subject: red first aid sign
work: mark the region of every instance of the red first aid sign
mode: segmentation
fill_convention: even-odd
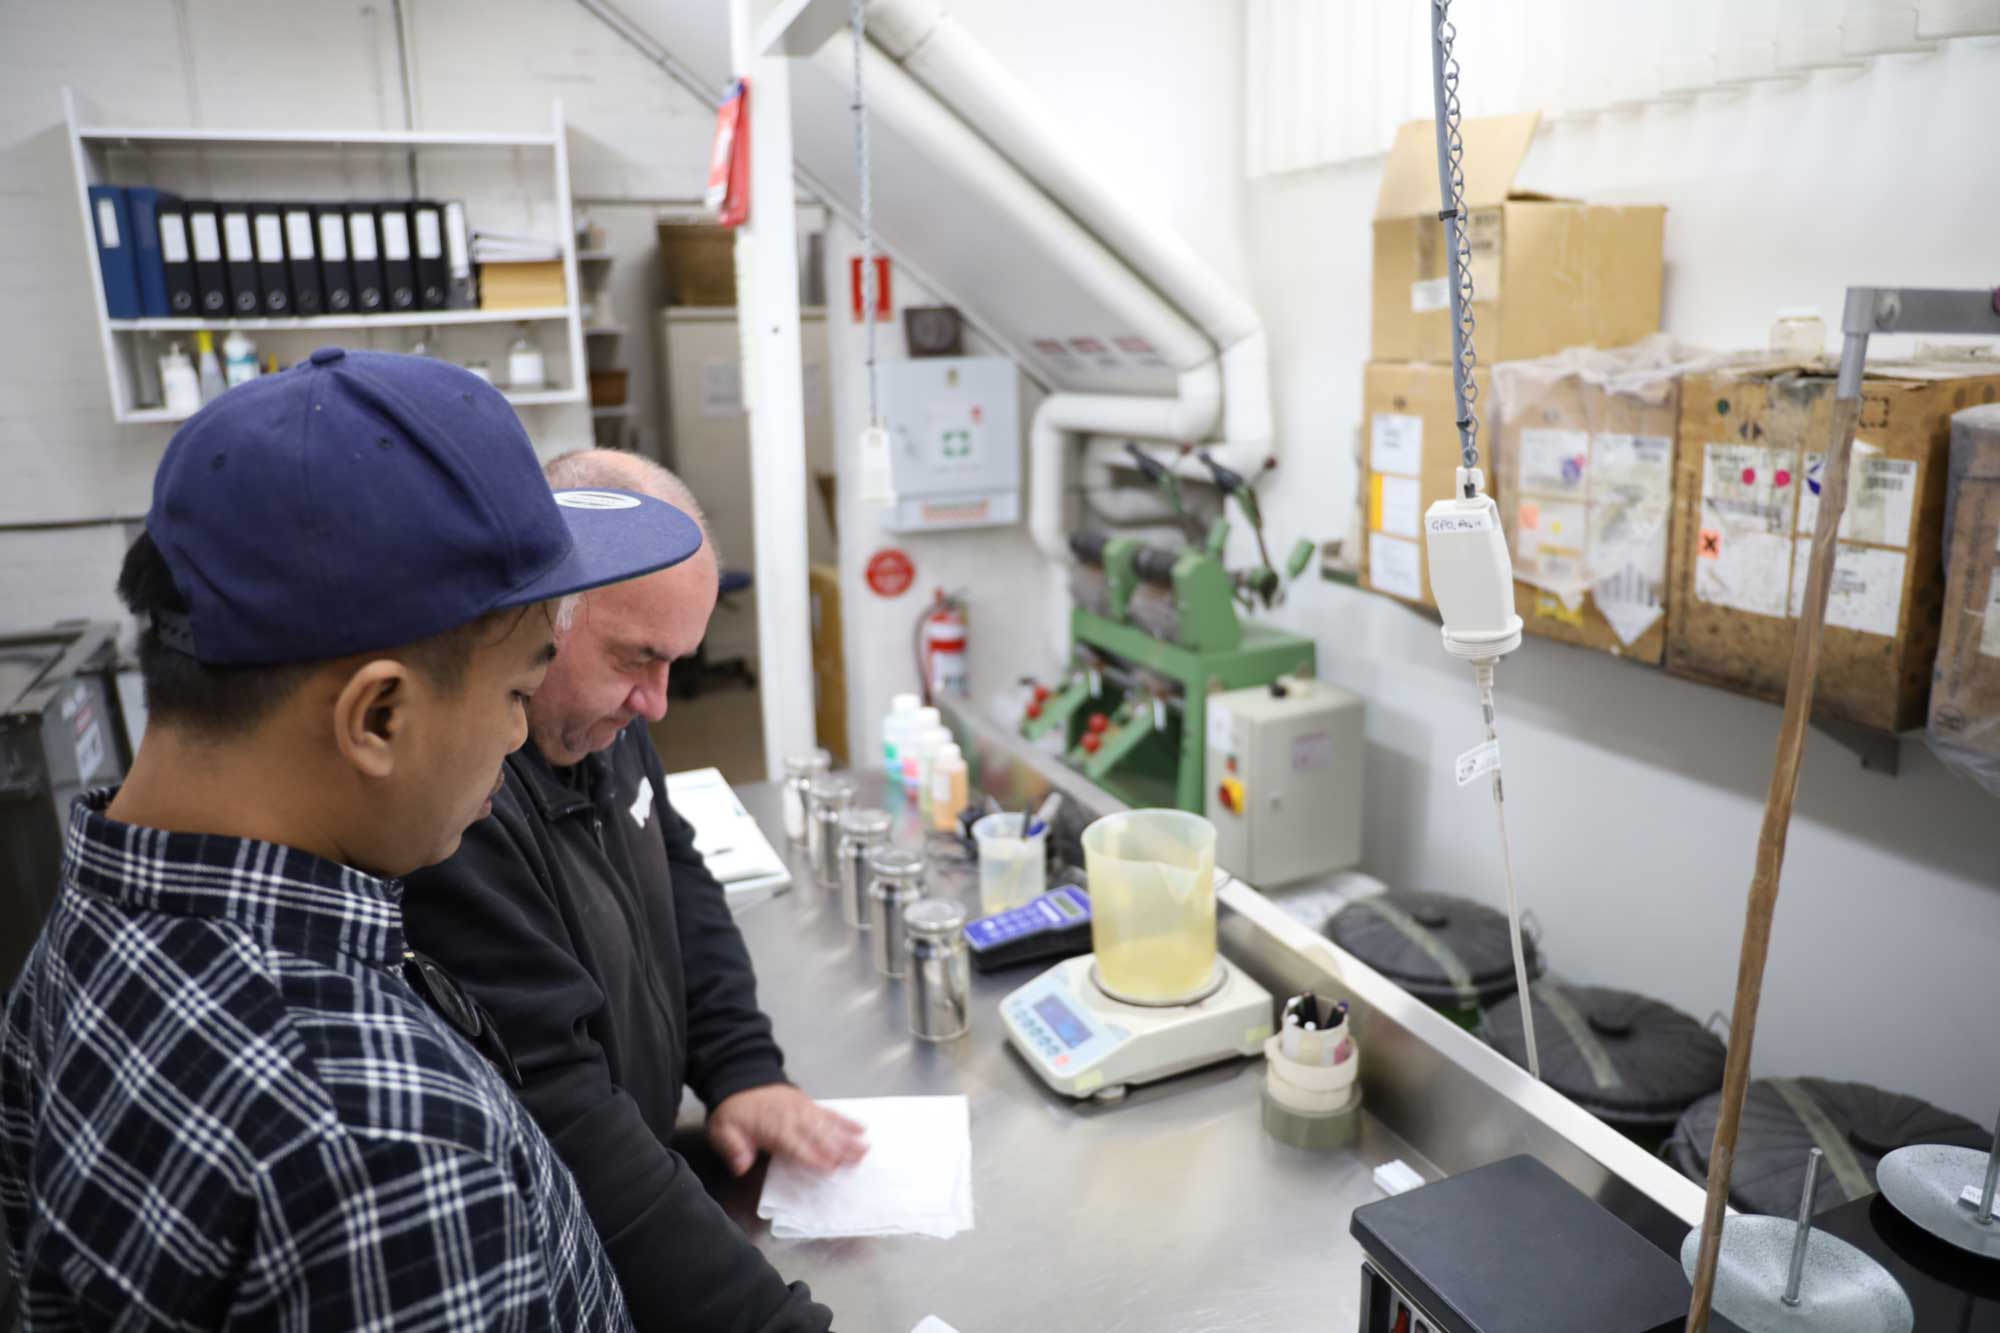
[[[877,551],[868,560],[865,573],[867,585],[876,595],[886,598],[899,597],[911,587],[914,581],[914,564],[902,549],[890,547]]]

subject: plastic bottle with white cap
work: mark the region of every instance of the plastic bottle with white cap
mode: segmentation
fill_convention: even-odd
[[[904,724],[903,741],[899,746],[898,758],[901,780],[906,794],[914,797],[919,794],[922,771],[918,753],[922,739],[931,730],[941,726],[941,715],[935,707],[925,706],[916,709]]]
[[[910,722],[921,706],[917,694],[905,692],[893,695],[889,712],[885,716],[882,730],[885,773],[891,783],[901,783],[900,747],[906,742]]]
[[[920,809],[929,811],[931,803],[931,784],[935,761],[943,747],[953,743],[952,733],[942,725],[932,725],[919,734],[916,744],[918,770],[916,776],[916,792]]]
[[[957,742],[947,742],[940,747],[932,761],[929,788],[932,827],[942,832],[956,832],[960,815],[969,801],[968,765]]]

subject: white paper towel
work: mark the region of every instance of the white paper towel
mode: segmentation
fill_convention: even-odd
[[[859,1164],[825,1174],[788,1162],[774,1160],[767,1174],[757,1212],[771,1222],[774,1237],[796,1239],[914,1234],[946,1238],[973,1227],[969,1104],[964,1096],[829,1100],[822,1105],[863,1125],[870,1148]]]

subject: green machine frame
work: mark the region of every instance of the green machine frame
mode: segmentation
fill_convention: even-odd
[[[1151,723],[1151,700],[1138,691],[1114,688],[1091,692],[1089,672],[1078,669],[1063,690],[1047,699],[1040,716],[1025,724],[1023,733],[1032,739],[1062,726],[1068,762],[1129,805],[1170,805],[1199,814],[1205,807],[1206,698],[1210,692],[1267,684],[1287,674],[1313,675],[1317,666],[1312,640],[1252,623],[1243,624],[1235,647],[1197,652],[1166,642],[1135,626],[1114,621],[1079,608],[1071,615],[1072,642],[1126,667],[1139,669],[1178,687],[1181,722],[1178,745]],[[1092,714],[1102,712],[1110,721],[1093,753],[1082,745]]]

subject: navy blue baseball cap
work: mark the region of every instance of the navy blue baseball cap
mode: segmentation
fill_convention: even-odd
[[[558,597],[673,566],[700,548],[701,530],[691,516],[656,498],[618,490],[551,491],[515,411],[492,385],[454,364],[408,355],[328,347],[291,369],[230,388],[176,431],[158,468],[146,526],[190,612],[153,618],[162,641],[210,665],[268,665],[326,660],[404,645],[464,625],[494,611]]]

